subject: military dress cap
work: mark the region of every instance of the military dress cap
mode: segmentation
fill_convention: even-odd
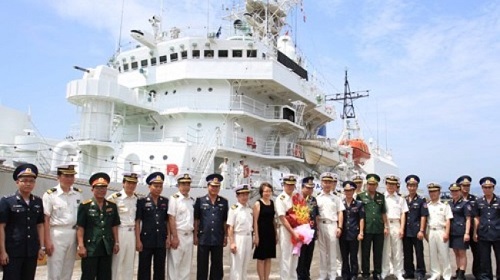
[[[400,184],[399,183],[399,177],[395,175],[391,174],[387,175],[386,175],[384,179],[386,183]]]
[[[405,179],[406,184],[419,184],[420,182],[420,178],[416,175],[411,174],[413,175],[408,175]]]
[[[479,182],[482,187],[487,186],[495,186],[496,184],[496,180],[494,178],[490,177],[485,177],[481,178]]]
[[[435,183],[429,183],[427,186],[429,192],[435,191],[439,191],[441,188],[441,186],[439,184]]]
[[[456,183],[452,183],[451,185],[450,183],[449,190],[452,191],[460,191],[461,189],[461,187]]]
[[[314,188],[315,186],[314,181],[314,177],[310,176],[308,177],[306,177],[302,179],[302,185],[309,188]]]
[[[471,185],[472,178],[471,177],[467,175],[462,175],[464,176],[460,176],[456,181],[457,184],[460,185]]]
[[[146,179],[146,183],[149,185],[153,184],[154,183],[163,183],[164,181],[165,176],[164,175],[162,172],[153,172],[155,173],[151,173]]]
[[[109,184],[110,180],[110,176],[107,174],[103,172],[93,174],[90,178],[89,181],[90,186],[94,187],[95,186],[106,186]]]
[[[131,182],[138,182],[138,178],[140,177],[137,173],[129,172],[125,172],[127,173],[123,173],[124,178],[122,178],[126,181]]]
[[[35,165],[27,163],[26,164],[22,164],[17,167],[14,171],[13,173],[13,177],[14,181],[18,180],[21,177],[32,177],[37,178],[38,174],[38,169]]]
[[[297,182],[297,176],[292,174],[288,174],[283,177],[283,182],[284,184],[295,185]]]
[[[222,175],[215,173],[210,175],[209,174],[206,178],[206,182],[207,180],[208,185],[216,186],[220,186],[220,185],[223,180],[224,179]]]
[[[366,179],[368,184],[378,184],[380,182],[380,178],[377,174],[371,173],[366,175]]]
[[[57,172],[61,174],[68,175],[72,175],[77,174],[77,173],[75,169],[75,165],[67,164],[63,165],[61,165],[57,167]]]
[[[351,181],[355,182],[356,183],[363,183],[364,180],[362,176],[360,175],[354,175],[353,177],[352,175]]]
[[[178,175],[177,174],[176,178],[175,178],[178,183],[191,183],[192,181],[192,177],[191,179],[190,174],[186,173],[183,173]]]
[[[334,181],[334,182],[338,181],[338,175],[334,173],[330,172],[325,172],[320,175],[320,180],[323,181]]]
[[[344,181],[342,185],[344,190],[344,191],[349,190],[354,190],[356,189],[356,185],[354,181]]]
[[[234,190],[235,190],[236,194],[247,193],[251,192],[250,191],[250,186],[247,184],[243,184],[236,186]]]

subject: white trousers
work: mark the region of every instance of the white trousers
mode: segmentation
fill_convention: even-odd
[[[320,221],[319,225],[319,233],[318,237],[320,252],[320,279],[335,279],[337,275],[337,254],[339,245],[338,244],[338,240],[336,236],[337,227],[337,223],[335,222],[329,224],[325,224]]]
[[[76,230],[69,226],[51,226],[50,230],[50,234],[54,247],[54,251],[51,257],[48,257],[47,261],[48,277],[49,280],[70,280],[72,277],[73,270],[76,257],[76,249],[77,245],[76,236]]]
[[[384,277],[388,276],[390,274],[391,266],[392,265],[394,275],[397,277],[402,277],[403,273],[403,248],[402,239],[399,238],[400,225],[400,221],[391,221],[389,224],[389,235],[384,238],[383,254],[382,265],[382,272],[381,276]]]
[[[171,248],[168,251],[169,256],[168,259],[168,280],[186,280],[190,279],[191,272],[193,251],[194,247],[193,242],[193,232],[186,232],[178,231],[179,245],[176,250]]]
[[[252,236],[250,232],[246,234],[241,234],[235,233],[234,237],[236,246],[238,251],[234,254],[231,253],[232,264],[230,272],[230,280],[246,280],[248,275],[247,271],[248,269],[248,265],[252,258]]]
[[[429,245],[430,265],[431,279],[439,279],[441,275],[445,280],[450,280],[451,276],[450,254],[449,251],[449,242],[443,242],[444,229],[435,230],[429,229]]]
[[[280,269],[280,275],[281,279],[297,279],[297,274],[296,269],[298,262],[298,256],[292,254],[293,248],[291,241],[291,235],[285,227],[281,225],[279,229],[279,242],[281,250]]]
[[[113,254],[112,259],[112,280],[132,280],[134,275],[134,262],[135,258],[136,248],[135,236],[134,227],[118,227],[119,247],[119,251],[117,254]]]

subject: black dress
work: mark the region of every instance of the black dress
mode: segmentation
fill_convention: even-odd
[[[274,226],[275,211],[274,207],[274,203],[271,199],[270,205],[265,205],[259,198],[258,202],[260,203],[260,211],[257,223],[258,223],[258,227],[259,245],[255,248],[253,258],[254,259],[264,260],[270,258],[276,258],[276,232]]]

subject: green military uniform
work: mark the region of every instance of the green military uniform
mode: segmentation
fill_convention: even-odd
[[[82,259],[82,279],[95,279],[96,275],[98,279],[111,279],[111,268],[113,249],[115,242],[113,235],[112,228],[120,224],[119,216],[116,204],[109,201],[105,200],[101,210],[93,197],[79,205],[77,219],[77,226],[84,228],[84,245],[87,251],[87,257]]]
[[[370,276],[370,249],[373,242],[373,260],[374,264],[373,279],[381,279],[380,274],[381,274],[382,258],[384,239],[384,226],[383,216],[386,212],[385,198],[382,193],[376,192],[373,198],[366,192],[362,192],[355,198],[362,202],[365,210],[365,220],[364,237],[362,241],[362,274],[364,279]],[[367,174],[367,182],[370,183],[370,180],[377,183],[381,180],[377,175],[373,176],[375,174]]]

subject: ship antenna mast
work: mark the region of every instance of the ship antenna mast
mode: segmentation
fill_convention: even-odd
[[[356,118],[355,111],[353,103],[353,100],[361,98],[368,97],[369,95],[369,90],[357,91],[351,91],[348,80],[348,72],[346,69],[345,72],[344,93],[335,93],[337,94],[326,95],[326,101],[343,101],[343,112],[341,116],[342,119],[352,119]]]
[[[125,0],[122,0],[121,15],[120,20],[119,35],[116,50],[116,54],[119,54],[121,51],[121,41],[123,25],[124,11],[124,4]]]

